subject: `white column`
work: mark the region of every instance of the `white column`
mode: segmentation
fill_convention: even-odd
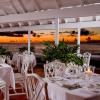
[[[59,19],[58,17],[55,21],[56,32],[55,33],[55,45],[58,46],[59,42]]]
[[[78,53],[80,53],[80,34],[81,30],[82,29],[78,28],[77,40],[77,45],[79,46],[77,52]]]
[[[28,31],[28,52],[30,55],[30,46],[31,34],[30,35],[31,31],[29,29]]]

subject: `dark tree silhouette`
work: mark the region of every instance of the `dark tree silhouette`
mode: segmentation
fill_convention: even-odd
[[[71,34],[76,34],[76,32],[74,31],[72,31]]]
[[[82,28],[81,31],[81,35],[89,35],[91,32],[89,30]]]
[[[36,33],[32,31],[31,30],[31,34],[34,36],[32,37],[36,37]]]
[[[87,40],[87,42],[90,42],[91,41],[91,37],[88,37]]]

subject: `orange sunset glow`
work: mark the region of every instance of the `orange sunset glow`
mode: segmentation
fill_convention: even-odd
[[[4,36],[0,36],[0,43],[27,43],[28,39],[28,36],[27,35],[23,35],[23,37],[16,37]],[[44,34],[38,37],[37,36],[35,37],[31,35],[31,43],[40,43],[44,41],[54,41],[54,34]],[[88,36],[84,35],[83,34],[80,38],[82,43],[83,42],[86,42],[90,40],[97,41],[99,41],[100,39],[100,34],[97,34],[93,35],[86,35]],[[65,41],[71,42],[73,42],[77,39],[77,35],[72,35],[64,33],[61,33],[59,36],[59,37],[60,42],[63,38]]]
[[[55,36],[54,35],[56,31],[54,30],[36,30],[38,31],[33,31],[33,33],[31,33],[31,43],[42,43],[44,41],[54,41]],[[88,28],[84,30],[89,30],[87,31],[91,33],[87,35],[85,34],[81,35],[80,37],[80,41],[83,42],[100,42],[100,28]],[[4,35],[6,36],[0,36],[0,43],[27,43],[28,41],[28,36],[25,32],[21,35],[23,36],[18,37],[15,35],[16,36],[10,36]],[[74,43],[77,41],[77,34],[73,34],[71,33],[74,31],[77,33],[77,29],[60,29],[59,39],[60,41],[63,39],[65,40],[63,41]],[[20,31],[17,35],[20,35],[21,34]],[[9,34],[8,32],[7,34]],[[15,32],[14,34],[16,34]]]

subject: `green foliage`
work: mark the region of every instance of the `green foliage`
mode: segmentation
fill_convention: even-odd
[[[28,49],[27,47],[21,47],[20,49],[19,47],[19,52],[21,52],[21,53],[25,51],[25,50],[29,50]],[[34,52],[35,48],[33,46],[30,48],[31,52]]]
[[[7,49],[2,47],[1,45],[0,47],[0,55],[5,55],[10,56],[11,54],[11,52],[7,50]]]
[[[45,42],[44,44],[46,47],[43,51],[44,57],[46,60],[51,61],[56,60],[56,59],[60,60],[65,63],[71,62],[72,61],[79,65],[82,65],[83,63],[83,59],[77,56],[76,51],[77,53],[78,46],[76,45],[72,46],[67,44],[67,43],[64,42],[64,40],[60,42],[58,46],[56,46],[48,41],[49,42]]]

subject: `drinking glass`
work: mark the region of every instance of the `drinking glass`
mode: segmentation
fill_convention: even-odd
[[[93,71],[92,71],[90,66],[88,67],[87,68],[85,72],[86,76],[86,78],[88,81],[91,80],[92,74],[93,76]]]
[[[94,75],[95,71],[95,66],[91,66],[91,70],[93,73]]]

